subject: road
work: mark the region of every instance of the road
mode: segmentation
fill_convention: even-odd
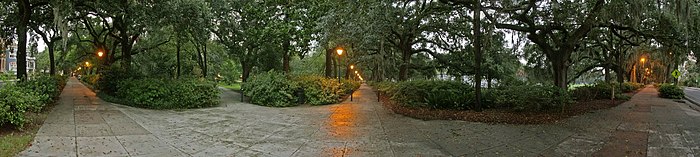
[[[700,108],[700,88],[692,87],[685,87],[684,90],[686,97],[686,98],[690,100],[692,102],[689,104],[696,103],[695,106],[692,107]]]

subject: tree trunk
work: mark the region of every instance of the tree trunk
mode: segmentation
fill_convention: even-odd
[[[27,34],[29,19],[31,15],[30,4],[29,0],[20,0],[18,8],[19,10],[19,21],[16,28],[17,30],[18,39],[17,62],[17,79],[24,82],[27,78],[27,70],[26,68],[27,64],[26,60],[27,56],[27,50],[26,46],[27,40]]]
[[[179,78],[181,74],[181,43],[179,39],[176,42],[176,73],[176,78]]]
[[[332,67],[334,77],[332,78],[339,78],[338,62],[338,61],[337,57],[336,59],[333,59],[332,61],[333,69]]]
[[[615,71],[616,73],[617,80],[620,84],[624,83],[624,76],[626,73],[624,69],[624,67],[622,57],[622,53],[617,53],[620,54],[616,57],[617,65],[619,65],[615,68],[618,69]]]
[[[207,60],[207,45],[206,41],[202,44],[203,48],[203,52],[202,50],[203,56],[203,77],[206,78],[207,78],[208,71]]]
[[[487,89],[491,89],[492,87],[492,79],[490,75],[485,76],[487,77]]]
[[[565,63],[567,59],[558,58],[560,59],[553,59],[551,60],[552,68],[554,75],[554,82],[555,86],[559,87],[566,90],[568,85],[567,82],[567,77],[568,67]]]
[[[129,42],[129,37],[127,33],[127,27],[122,18],[119,23],[119,30],[121,39],[120,42],[123,60],[122,64],[123,68],[127,70],[127,71],[130,70],[131,60],[131,54],[130,49],[131,51],[131,45]]]
[[[49,42],[47,43],[46,43],[48,48],[47,48],[49,52],[50,69],[49,70],[50,75],[52,75],[52,76],[56,74],[55,69],[56,69],[55,65],[55,61],[54,52],[53,42]]]
[[[481,9],[481,4],[480,0],[475,1],[474,9],[475,7],[473,14],[474,14],[473,18],[474,32],[475,38],[473,44],[474,44],[475,52],[475,94],[476,98],[475,105],[475,110],[477,111],[482,111],[481,102],[481,69],[482,55],[481,48],[482,50],[481,43],[481,28],[480,21],[481,13],[480,15]]]
[[[605,82],[610,82],[612,81],[610,73],[611,70],[606,66],[605,65],[603,70],[605,71],[603,71],[604,73]]]
[[[242,80],[243,82],[247,82],[248,79],[250,75],[252,69],[252,65],[249,65],[247,61],[246,60],[245,62],[243,58],[241,62],[240,62],[242,66]]]
[[[404,81],[407,80],[408,76],[408,65],[410,62],[410,57],[411,55],[410,48],[406,49],[405,47],[403,48],[402,49],[402,64],[400,65],[399,78],[400,81]]]
[[[333,49],[326,49],[325,59],[325,75],[327,78],[331,78],[333,70],[332,65],[333,60],[331,54]]]
[[[283,43],[282,48],[283,46],[283,70],[285,73],[289,73],[290,71],[290,42],[292,41],[288,40],[287,41]]]

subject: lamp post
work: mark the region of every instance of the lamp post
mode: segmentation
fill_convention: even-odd
[[[342,48],[338,48],[336,51],[338,55],[337,59],[337,63],[340,64],[340,58],[342,55],[344,51]],[[340,67],[336,66],[337,69],[336,74],[338,81],[338,83],[342,82],[340,81],[339,68]]]
[[[640,61],[642,64],[642,68],[646,68],[645,67],[646,58],[642,57],[640,60]],[[645,77],[646,79],[644,72],[642,75],[641,82],[645,84],[646,84],[646,82]]]
[[[90,69],[90,64],[87,60],[85,63],[86,71],[86,75],[90,75],[89,74],[91,70]]]

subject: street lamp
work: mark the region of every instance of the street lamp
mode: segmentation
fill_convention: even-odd
[[[340,58],[342,55],[344,51],[342,48],[338,48],[336,51],[338,55],[337,62],[339,65],[340,63]],[[340,81],[339,68],[340,67],[336,66],[337,71],[336,72],[337,77],[338,81],[338,83],[342,82]]]
[[[350,65],[350,69],[354,69],[354,65]]]
[[[105,52],[99,51],[97,53],[98,57],[101,57],[99,58],[103,57],[104,53]]]

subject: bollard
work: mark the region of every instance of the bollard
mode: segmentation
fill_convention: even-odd
[[[377,102],[380,102],[380,93],[381,92],[377,91]]]
[[[352,102],[353,101],[353,97],[354,91],[352,91],[350,97],[350,101]]]

